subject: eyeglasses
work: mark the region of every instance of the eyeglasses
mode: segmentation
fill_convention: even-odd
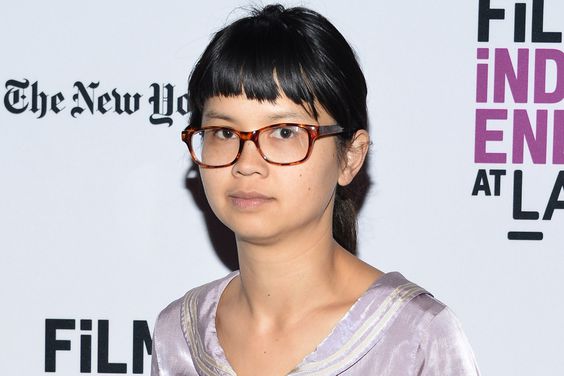
[[[187,145],[194,162],[203,168],[217,168],[230,166],[236,163],[240,156],[245,142],[250,140],[254,143],[263,159],[270,163],[283,166],[299,164],[307,160],[311,153],[314,142],[320,138],[339,134],[345,131],[344,127],[337,125],[320,126],[304,124],[283,123],[270,125],[253,131],[240,131],[227,127],[210,127],[196,128],[189,126],[182,132],[182,139]]]

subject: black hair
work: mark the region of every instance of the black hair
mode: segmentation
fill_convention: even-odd
[[[318,114],[314,104],[316,100],[336,121],[348,131],[337,137],[339,156],[343,154],[355,131],[368,128],[366,101],[367,90],[366,82],[353,50],[342,35],[325,17],[314,11],[303,7],[285,8],[281,5],[275,4],[252,10],[249,16],[235,21],[216,33],[195,66],[190,76],[188,90],[191,126],[200,127],[205,100],[215,96],[237,96],[244,93],[248,99],[275,101],[280,95],[280,89],[292,101],[305,107],[316,119]],[[352,253],[356,253],[356,199],[351,191],[345,187],[337,186],[333,219],[333,236],[337,242]]]

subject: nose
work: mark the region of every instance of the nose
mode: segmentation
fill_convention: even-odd
[[[250,176],[256,174],[266,176],[268,172],[268,162],[265,161],[252,139],[244,142],[242,151],[239,158],[233,166],[232,172],[234,176]]]

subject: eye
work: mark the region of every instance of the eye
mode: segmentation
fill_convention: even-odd
[[[213,131],[213,135],[217,138],[224,140],[227,140],[236,138],[236,135],[234,131],[230,129],[226,128],[220,128],[222,129],[217,129]]]
[[[289,139],[295,137],[298,133],[300,129],[299,127],[295,126],[282,126],[284,127],[279,127],[272,130],[271,135],[273,137],[281,139]]]

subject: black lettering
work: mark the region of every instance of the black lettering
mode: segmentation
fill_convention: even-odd
[[[80,342],[81,342],[80,349],[80,373],[91,373],[91,364],[92,344],[91,335],[86,334],[82,334]],[[80,320],[80,329],[83,331],[92,331],[92,320]]]
[[[151,355],[152,351],[152,340],[150,331],[148,326],[147,321],[134,320],[133,325],[133,371],[134,374],[142,374],[144,371],[144,347],[148,355]]]
[[[480,191],[484,192],[485,196],[491,196],[491,190],[489,184],[488,177],[485,169],[479,169],[476,178],[472,192],[472,196],[477,196]]]
[[[500,196],[501,184],[501,176],[507,175],[505,170],[497,169],[493,169],[489,171],[490,175],[494,176],[494,196]]]
[[[77,105],[71,109],[71,116],[76,118],[76,115],[80,115],[85,109],[80,106],[80,97],[84,100],[89,111],[94,115],[94,90],[99,86],[99,82],[95,83],[89,83],[88,88],[92,89],[92,96],[90,96],[83,83],[79,81],[74,83],[73,87],[77,88],[77,93],[74,94],[72,98]]]
[[[564,209],[564,200],[558,200],[560,194],[564,189],[564,171],[560,171],[555,182],[550,198],[543,216],[543,220],[551,220],[555,209]]]
[[[126,113],[130,115],[139,110],[140,106],[140,99],[142,95],[138,93],[136,93],[133,95],[127,93],[123,96],[124,100],[124,109]],[[133,109],[131,103],[131,101],[132,103],[131,98],[133,98]]]
[[[189,111],[188,93],[178,97],[177,100],[177,112],[178,112],[182,115],[186,115]]]
[[[513,214],[513,218],[517,220],[535,220],[539,219],[539,213],[535,211],[526,211],[522,210],[522,170],[515,170],[514,175],[514,185]]]
[[[153,106],[153,114],[149,118],[151,124],[157,125],[162,124],[166,124],[170,127],[172,125],[173,121],[170,116],[173,112],[173,105],[174,87],[170,84],[163,85],[163,89],[167,92],[161,94],[161,87],[158,83],[154,83],[149,86],[153,89],[153,96],[149,97],[149,101]],[[164,117],[156,117],[159,115]],[[166,109],[162,110],[166,107]]]
[[[551,43],[560,43],[562,40],[562,32],[547,32],[543,31],[544,15],[544,0],[533,0],[532,25],[532,42]]]
[[[133,95],[127,93],[123,95],[123,108],[122,105],[122,97],[115,88],[111,92],[115,102],[114,111],[119,114],[121,114],[125,111],[129,115],[130,115],[139,110],[141,94],[137,93]],[[131,102],[133,98],[133,103]]]
[[[127,364],[123,363],[110,363],[108,359],[109,359],[109,320],[98,320],[98,373],[127,373]]]
[[[18,114],[22,113],[27,110],[28,105],[25,101],[26,97],[24,90],[29,87],[29,81],[27,80],[20,81],[14,80],[8,80],[4,86],[8,89],[4,97],[4,105],[7,110],[11,113]]]
[[[32,101],[31,112],[35,113],[40,112],[38,119],[44,117],[46,113],[47,109],[47,95],[43,92],[39,92],[38,87],[38,83],[34,82],[32,85]],[[37,101],[40,100],[40,103]]]
[[[480,0],[479,3],[478,28],[478,42],[489,42],[489,31],[490,21],[495,19],[500,20],[504,19],[505,15],[505,10],[503,9],[490,8],[490,0]]]
[[[516,3],[515,6],[515,13],[514,36],[514,42],[525,42],[526,26],[526,3]]]
[[[56,336],[57,330],[71,330],[75,329],[75,320],[69,319],[45,319],[45,372],[56,372],[56,352],[60,350],[67,351],[71,350],[71,344],[70,340],[58,340]]]
[[[108,113],[106,112],[112,108],[105,108],[105,105],[112,100],[109,94],[107,93],[105,93],[99,97],[98,98],[98,111],[102,113],[103,114]]]
[[[62,110],[66,107],[60,108],[58,106],[64,99],[64,98],[63,94],[59,92],[60,93],[58,93],[51,97],[51,110],[57,114]]]

